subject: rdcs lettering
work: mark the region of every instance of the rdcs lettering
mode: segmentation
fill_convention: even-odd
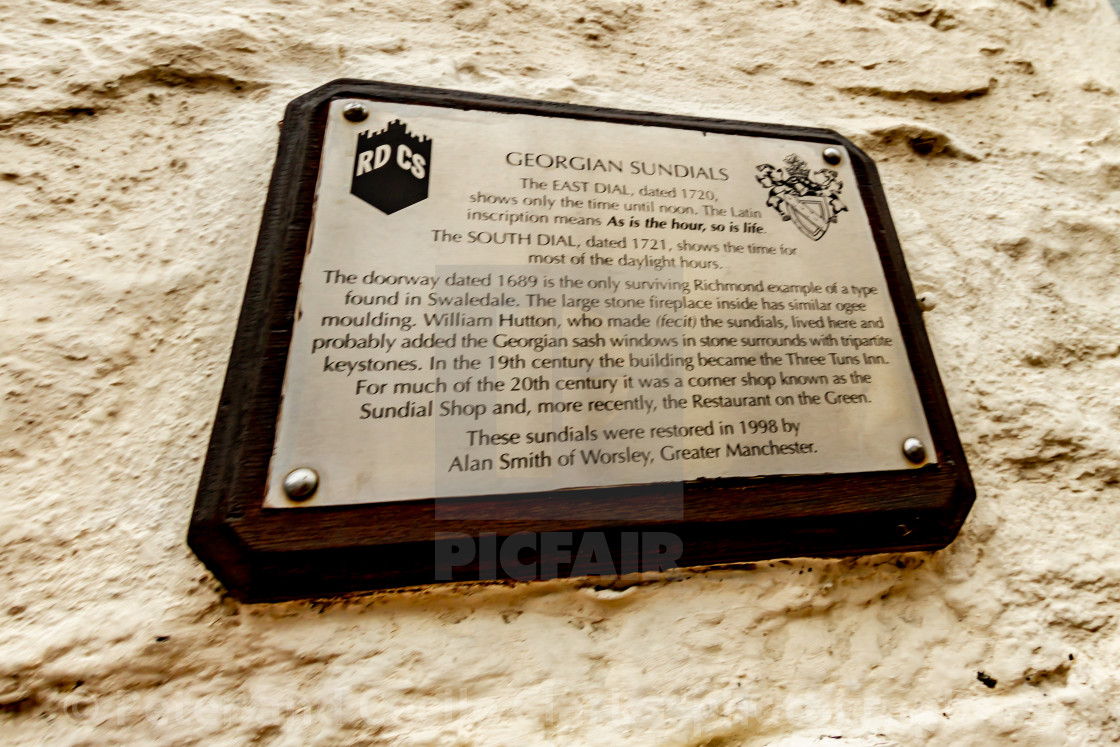
[[[379,169],[387,164],[392,156],[393,146],[386,143],[378,146],[373,150],[366,150],[359,154],[355,176],[360,176],[369,172]],[[398,144],[396,148],[396,163],[403,171],[410,172],[416,179],[423,179],[426,172],[426,160],[423,155],[416,153],[406,144]]]

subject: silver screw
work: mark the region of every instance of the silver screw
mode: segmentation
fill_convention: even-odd
[[[823,150],[823,157],[826,163],[832,165],[836,165],[840,163],[842,158],[841,151],[834,147],[828,147]]]
[[[319,476],[315,471],[309,468],[297,468],[288,473],[284,479],[283,484],[284,491],[292,501],[303,501],[309,499],[317,490],[319,483]]]
[[[925,461],[926,455],[925,447],[919,439],[912,437],[906,439],[903,443],[902,450],[906,458],[911,462],[915,464],[920,464]]]
[[[355,102],[347,103],[343,108],[342,113],[345,119],[351,122],[361,122],[368,118],[368,110],[362,104]]]

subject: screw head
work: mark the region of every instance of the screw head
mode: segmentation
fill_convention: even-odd
[[[836,165],[840,163],[842,159],[842,155],[840,150],[834,147],[826,147],[823,151],[823,158],[825,162],[831,165]]]
[[[367,119],[369,112],[365,106],[356,102],[347,103],[343,108],[342,113],[345,119],[351,122],[361,122]]]
[[[926,451],[922,442],[916,438],[912,437],[906,439],[902,445],[902,450],[906,458],[911,462],[915,464],[920,464],[926,460]]]
[[[309,499],[317,490],[319,483],[319,476],[315,471],[309,468],[297,468],[288,473],[285,477],[283,483],[283,489],[290,499],[294,501],[303,501]]]

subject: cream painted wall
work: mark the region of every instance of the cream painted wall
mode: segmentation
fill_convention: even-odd
[[[406,745],[729,745],[1101,744],[1120,739],[1120,556],[1120,114],[1120,26],[1105,0],[920,0],[454,1],[167,3],[139,0],[0,2],[0,471],[0,741],[5,744]],[[939,553],[833,561],[791,560],[732,570],[685,571],[604,590],[585,580],[370,595],[349,601],[242,606],[229,599],[185,546],[186,528],[252,251],[283,105],[298,94],[344,75],[587,104],[835,128],[867,150],[879,167],[978,489],[976,505],[957,543]]]

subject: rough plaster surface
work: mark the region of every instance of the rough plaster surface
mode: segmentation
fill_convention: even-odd
[[[185,6],[145,0],[4,1],[0,3],[0,435],[0,741],[5,744],[408,745],[729,745],[1102,744],[1120,740],[1120,556],[1120,123],[1120,26],[1104,0],[759,0],[382,1],[378,3],[197,0]],[[343,602],[241,606],[228,599],[184,544],[186,527],[246,277],[283,105],[305,90],[344,75],[581,103],[831,127],[854,139],[877,159],[980,496],[959,540],[944,552],[840,561],[798,560],[646,578],[604,589],[584,580],[373,595]]]

